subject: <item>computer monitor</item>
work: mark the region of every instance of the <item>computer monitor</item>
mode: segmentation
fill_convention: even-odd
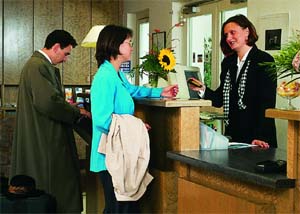
[[[177,94],[176,98],[187,99],[199,99],[199,95],[196,92],[189,89],[187,81],[189,78],[193,77],[202,81],[200,70],[198,67],[187,66],[183,65],[176,65],[175,67],[176,73],[171,73],[171,71],[168,75],[169,83],[172,84],[178,84],[179,89],[179,93]]]

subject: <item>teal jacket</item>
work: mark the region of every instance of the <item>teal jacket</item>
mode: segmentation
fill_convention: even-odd
[[[106,170],[105,159],[105,155],[101,154],[97,151],[102,133],[108,133],[112,118],[112,114],[128,114],[133,115],[134,111],[134,103],[133,98],[151,97],[156,98],[160,97],[163,88],[147,88],[130,84],[122,72],[117,72],[111,63],[106,60],[99,68],[93,80],[91,88],[91,108],[93,128],[92,145],[91,149],[90,168],[91,171],[96,172]]]

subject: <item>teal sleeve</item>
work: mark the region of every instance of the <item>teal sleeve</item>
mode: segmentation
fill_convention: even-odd
[[[163,88],[149,88],[141,86],[137,86],[130,84],[124,74],[121,71],[120,73],[121,77],[124,84],[127,89],[132,97],[135,98],[141,98],[146,97],[153,98],[157,98],[161,97],[161,94],[163,90]]]

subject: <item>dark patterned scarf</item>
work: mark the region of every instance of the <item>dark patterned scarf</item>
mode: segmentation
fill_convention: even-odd
[[[228,116],[229,114],[229,110],[230,104],[229,106],[230,101],[229,96],[230,98],[230,92],[232,88],[232,86],[230,76],[230,71],[228,70],[226,75],[223,90],[223,107],[224,115],[226,119],[224,121],[226,126],[230,125],[229,124],[229,120]],[[248,69],[250,64],[250,60],[248,60],[247,63],[247,65],[244,72],[243,73],[240,80],[238,90],[238,98],[239,96],[238,103],[239,109],[242,110],[246,109],[247,106],[243,103],[243,99],[245,91],[245,89],[247,78]]]

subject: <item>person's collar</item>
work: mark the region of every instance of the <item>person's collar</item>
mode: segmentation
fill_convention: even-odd
[[[44,52],[41,50],[37,50],[46,57],[51,64],[52,64],[52,62],[48,55]]]
[[[249,49],[244,55],[241,61],[239,58],[238,56],[237,58],[237,62],[238,66],[240,63],[245,61],[248,55],[252,48],[251,46]]]

